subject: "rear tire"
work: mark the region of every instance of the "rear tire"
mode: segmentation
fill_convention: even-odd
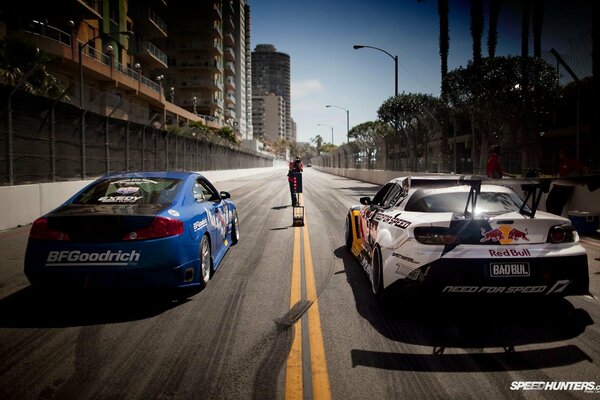
[[[240,235],[239,230],[239,223],[237,211],[234,210],[233,215],[233,219],[231,233],[231,240],[232,246],[238,244]]]
[[[201,240],[200,249],[200,280],[203,285],[206,286],[212,274],[211,257],[211,252],[209,240],[208,236],[204,235]]]
[[[348,251],[350,252],[352,251],[353,237],[351,218],[349,214],[346,219],[345,232],[345,245]]]
[[[380,250],[377,246],[373,252],[372,261],[372,289],[373,293],[379,300],[383,300],[383,294],[384,290],[383,285],[383,278],[381,258],[381,254]]]

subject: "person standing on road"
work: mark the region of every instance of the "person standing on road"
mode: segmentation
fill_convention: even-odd
[[[554,184],[548,195],[546,202],[546,211],[558,215],[562,215],[563,209],[570,198],[574,191],[574,186],[567,186],[558,184]],[[568,148],[561,148],[559,151],[559,158],[558,177],[569,177],[583,175],[587,173],[586,167],[574,158]]]
[[[300,174],[303,172],[304,165],[303,164],[300,156],[296,156],[295,160],[291,161],[289,164],[289,168],[287,176],[288,176],[288,183],[289,183],[292,206],[298,206],[297,187],[298,183],[297,178],[298,180],[298,174]],[[300,175],[300,180],[302,176]]]

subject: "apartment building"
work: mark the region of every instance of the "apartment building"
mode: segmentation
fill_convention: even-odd
[[[254,131],[256,136],[262,138],[267,141],[273,142],[279,139],[286,139],[286,106],[285,101],[282,96],[279,96],[273,93],[269,93],[264,95],[253,95],[253,117]]]
[[[253,99],[271,93],[282,97],[285,104],[285,138],[289,140],[293,139],[292,129],[290,85],[290,58],[288,54],[277,52],[275,46],[268,44],[258,44],[252,54],[252,85]],[[256,123],[254,127],[256,132]]]
[[[144,123],[171,125],[199,121],[216,128],[229,125],[238,131],[242,138],[248,134],[248,121],[251,116],[251,95],[246,95],[249,91],[249,21],[245,21],[250,8],[245,0],[218,0],[197,2],[154,0],[76,0],[59,7],[50,2],[43,3],[26,1],[12,2],[0,6],[0,36],[16,32],[24,33],[42,50],[56,57],[61,61],[48,66],[50,70],[69,91],[68,101],[97,113]]]

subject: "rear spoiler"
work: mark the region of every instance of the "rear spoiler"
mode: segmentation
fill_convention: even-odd
[[[405,189],[412,187],[420,187],[437,188],[455,186],[470,185],[470,190],[464,212],[465,216],[472,216],[482,184],[502,185],[507,186],[520,185],[526,196],[524,202],[519,211],[523,215],[533,218],[538,208],[542,193],[547,193],[552,183],[557,185],[566,186],[578,186],[583,185],[587,186],[588,190],[593,191],[600,188],[600,175],[590,175],[569,177],[551,178],[526,178],[504,179],[491,178],[475,175],[443,175],[441,176],[421,176],[400,178],[402,185]],[[528,206],[530,210],[524,209]]]

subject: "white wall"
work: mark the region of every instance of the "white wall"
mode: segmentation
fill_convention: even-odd
[[[346,169],[336,168],[332,168],[316,166],[315,169],[325,172],[366,182],[382,185],[394,178],[410,174],[409,172],[374,170]],[[600,189],[590,192],[585,186],[576,186],[572,197],[563,210],[563,216],[567,217],[569,211],[585,211],[589,212],[593,215],[600,215]],[[539,210],[545,210],[546,193],[541,198]],[[521,191],[516,186],[516,191]]]
[[[81,180],[77,181],[10,186],[0,186],[0,205],[2,212],[0,222],[0,231],[29,224],[42,215],[57,207],[93,180]],[[266,167],[264,168],[255,168],[230,170],[208,171],[200,172],[212,183],[256,174],[271,171],[275,167]]]

